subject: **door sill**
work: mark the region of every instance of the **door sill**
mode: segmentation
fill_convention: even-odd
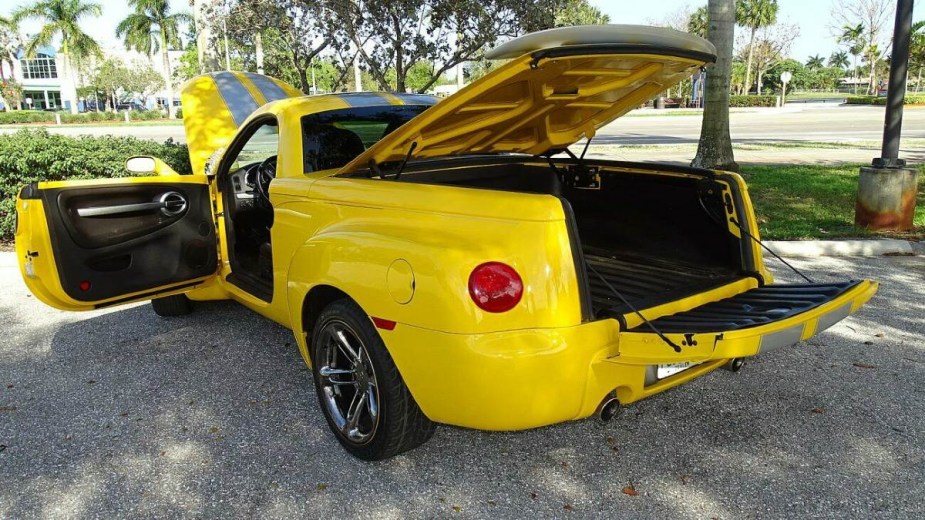
[[[225,281],[235,286],[253,296],[267,303],[271,303],[273,295],[272,284],[245,273],[237,272],[233,272],[225,277]]]

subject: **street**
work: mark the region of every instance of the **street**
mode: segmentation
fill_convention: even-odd
[[[864,140],[877,141],[882,138],[884,119],[884,107],[815,105],[808,104],[801,108],[784,111],[765,109],[755,112],[741,112],[733,111],[730,115],[730,133],[734,143],[789,141],[845,141]],[[701,116],[650,116],[646,117],[626,117],[618,119],[600,131],[594,140],[594,144],[670,144],[697,143],[701,127]],[[911,107],[904,110],[903,137],[909,139],[925,137],[925,109]]]
[[[756,111],[733,111],[730,119],[732,139],[734,143],[797,141],[876,141],[882,138],[884,107],[862,106],[842,106],[807,104],[785,110],[763,109]],[[696,144],[700,134],[701,120],[700,115],[657,115],[653,110],[641,110],[622,118],[599,130],[593,144],[643,145]],[[183,125],[150,125],[138,126],[110,124],[93,127],[85,126],[49,126],[49,131],[66,135],[123,135],[156,140],[172,139],[179,142],[185,142]],[[907,139],[925,139],[925,108],[909,106],[904,112],[903,137]],[[5,126],[0,128],[0,133],[14,132],[17,127]]]
[[[489,433],[442,426],[423,447],[380,464],[363,463],[347,455],[326,429],[306,370],[288,331],[229,301],[198,304],[192,316],[158,319],[147,304],[77,314],[52,310],[32,298],[20,279],[14,252],[0,253],[0,315],[7,326],[0,349],[0,518],[71,517],[448,518],[795,518],[916,518],[925,508],[925,265],[923,257],[821,258],[792,260],[820,281],[865,277],[881,280],[881,291],[862,311],[807,342],[753,359],[738,374],[720,370],[682,387],[627,407],[620,417],[607,424],[591,419],[518,433]],[[793,275],[772,264],[782,281],[793,281]]]

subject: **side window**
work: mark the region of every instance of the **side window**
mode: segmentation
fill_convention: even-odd
[[[364,152],[366,148],[361,138],[357,133],[334,124],[303,124],[303,152],[304,172],[307,173],[342,167]]]
[[[237,153],[235,157],[230,163],[230,171],[236,170],[248,165],[261,162],[278,154],[279,142],[279,128],[276,120],[271,120],[260,124]]]

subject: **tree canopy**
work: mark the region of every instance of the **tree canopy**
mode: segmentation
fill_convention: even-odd
[[[19,8],[13,12],[12,20],[17,23],[29,19],[36,19],[44,22],[39,31],[26,42],[25,51],[28,56],[34,56],[39,48],[52,45],[56,37],[60,37],[62,42],[61,51],[77,59],[102,54],[98,42],[80,28],[79,23],[84,18],[101,16],[101,4],[82,0],[39,0]]]

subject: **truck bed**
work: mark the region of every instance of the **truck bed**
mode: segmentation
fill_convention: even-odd
[[[732,272],[710,269],[676,260],[584,247],[584,259],[589,267],[588,277],[590,284],[593,314],[598,317],[621,315],[631,311],[607,284],[615,289],[637,310],[667,302],[740,279],[741,275]]]

